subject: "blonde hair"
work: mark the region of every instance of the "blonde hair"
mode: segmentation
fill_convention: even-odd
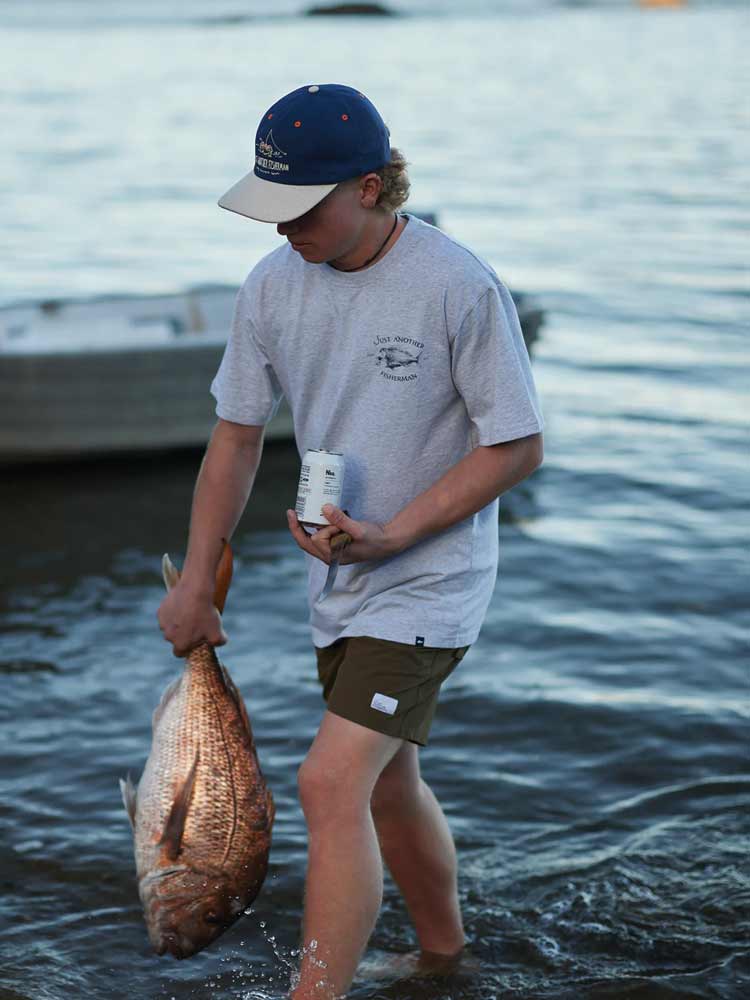
[[[408,200],[410,189],[410,182],[407,170],[408,162],[402,152],[395,147],[391,147],[391,158],[390,162],[375,172],[381,178],[383,185],[377,201],[376,206],[387,211],[396,211]]]
[[[391,158],[389,162],[379,169],[368,172],[379,177],[382,183],[381,189],[374,207],[385,213],[398,210],[408,199],[410,191],[410,182],[407,170],[408,162],[402,152],[395,147],[391,147]],[[340,186],[347,185],[358,186],[366,174],[362,174],[345,181],[340,182]]]

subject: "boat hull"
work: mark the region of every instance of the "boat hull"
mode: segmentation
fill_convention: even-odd
[[[129,296],[23,304],[0,309],[0,465],[73,460],[94,456],[205,446],[216,421],[215,403],[208,389],[221,361],[236,296],[235,287],[211,286],[172,296]],[[513,292],[527,346],[531,350],[544,316],[526,295]],[[293,438],[292,415],[285,400],[266,428],[265,439]]]

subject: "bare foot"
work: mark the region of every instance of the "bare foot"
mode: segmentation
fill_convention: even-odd
[[[451,975],[458,972],[473,971],[479,971],[479,962],[468,952],[468,946],[464,945],[461,949],[451,955],[442,954],[425,950],[418,953],[418,959],[415,971],[417,975]]]
[[[448,976],[456,974],[471,974],[479,972],[481,968],[479,960],[468,952],[468,945],[452,955],[448,955],[427,951],[417,951],[395,955],[383,952],[376,952],[370,955],[359,965],[357,979],[389,980],[394,981],[413,978],[425,978],[435,976]]]

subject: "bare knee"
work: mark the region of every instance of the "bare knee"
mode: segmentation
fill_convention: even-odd
[[[307,821],[314,820],[321,814],[325,813],[325,803],[336,799],[336,773],[324,767],[313,758],[307,757],[298,769],[297,780],[300,802]]]
[[[298,784],[301,803],[309,828],[335,830],[336,826],[366,823],[372,824],[369,806],[372,790],[378,776],[398,752],[402,741],[374,731],[328,712],[324,716],[318,733],[298,772]]]
[[[299,768],[297,778],[300,801],[308,827],[319,827],[333,822],[339,823],[360,817],[366,811],[367,797],[363,789],[357,787],[356,781],[352,781],[352,776],[336,766],[325,762],[309,755]]]

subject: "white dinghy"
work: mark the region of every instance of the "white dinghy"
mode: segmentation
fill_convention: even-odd
[[[94,455],[204,446],[216,419],[209,385],[219,365],[230,326],[237,289],[231,286],[203,286],[175,295],[147,296],[111,296],[82,300],[50,300],[0,308],[0,464],[73,459]],[[527,345],[530,349],[544,315],[526,295],[513,293]],[[266,429],[266,439],[293,437],[292,418],[285,402]]]

